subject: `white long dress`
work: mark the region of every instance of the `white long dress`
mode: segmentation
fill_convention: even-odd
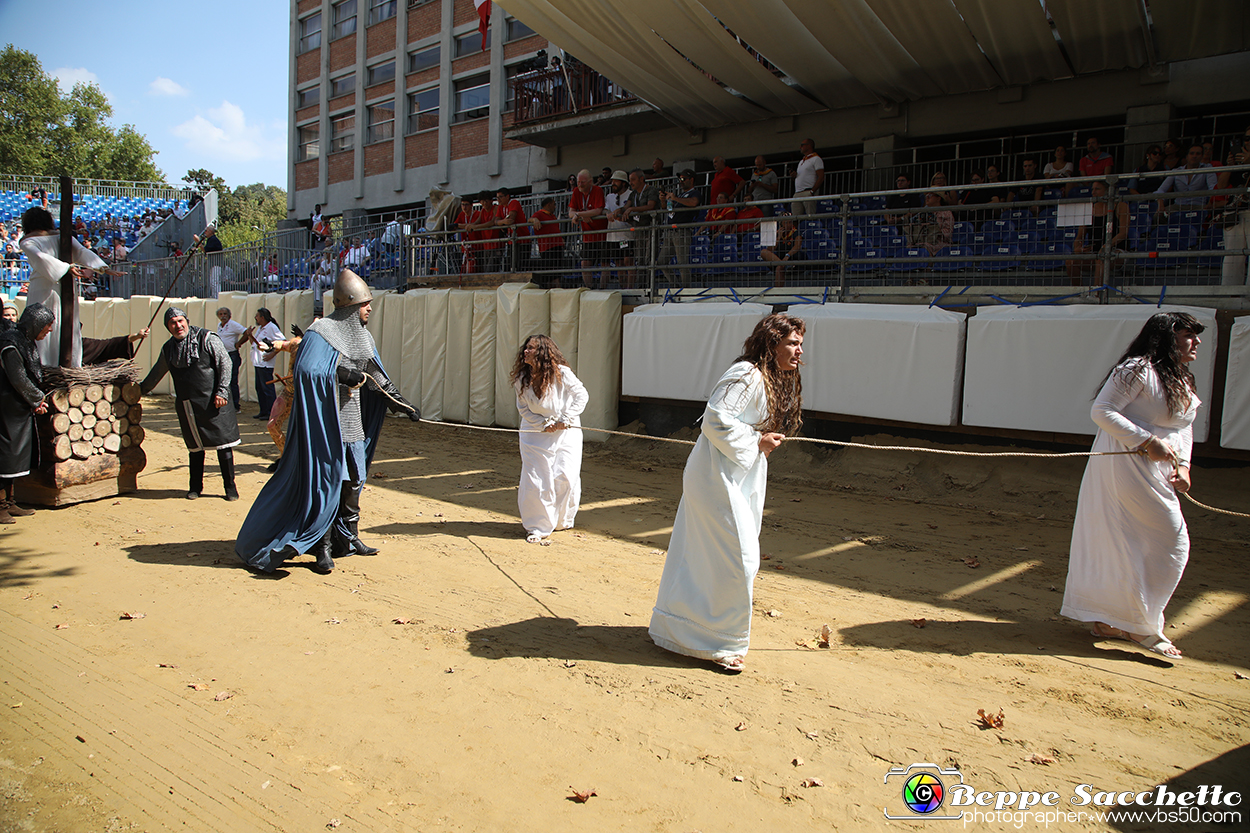
[[[745,655],[749,645],[753,584],[760,561],[759,539],[766,486],[767,458],[759,449],[761,434],[754,426],[766,418],[767,402],[762,373],[749,362],[734,363],[716,384],[704,412],[701,435],[689,457],[683,474],[683,495],[679,505],[649,631],[656,645],[677,653],[715,661]]]
[[[588,392],[568,366],[560,366],[560,378],[551,384],[540,399],[529,386],[517,392],[517,405],[521,419],[519,441],[522,464],[518,495],[518,508],[527,533],[546,537],[556,529],[572,529],[580,503],[581,484],[580,473],[583,445],[580,417],[588,402]],[[541,430],[561,421],[569,428],[548,433],[526,433]]]
[[[1137,635],[1164,636],[1164,610],[1179,582],[1189,555],[1189,537],[1177,494],[1168,480],[1173,470],[1171,462],[1152,462],[1142,454],[1090,458],[1082,481],[1074,526],[1062,615],[1079,621],[1104,623]],[[1091,415],[1098,428],[1092,451],[1121,451],[1138,448],[1153,435],[1174,449],[1183,465],[1188,466],[1192,447],[1192,426],[1200,401],[1191,393],[1189,407],[1180,415],[1168,412],[1161,379],[1147,361],[1133,358],[1116,367],[1094,402]]]
[[[27,295],[27,304],[41,303],[52,311],[56,319],[51,334],[37,344],[41,361],[46,366],[56,367],[60,365],[60,340],[61,318],[59,282],[71,265],[59,259],[59,235],[24,236],[18,244],[32,266]],[[97,271],[107,269],[107,263],[74,239],[73,244],[74,264]],[[81,366],[81,329],[75,335],[73,342],[72,363],[75,368]],[[75,281],[75,318],[80,322],[78,288]]]

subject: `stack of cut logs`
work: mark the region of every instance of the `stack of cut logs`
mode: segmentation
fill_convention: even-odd
[[[141,390],[137,383],[121,384],[92,384],[55,389],[48,396],[50,407],[49,420],[53,434],[50,447],[56,461],[65,461],[71,458],[86,459],[94,455],[110,453],[142,444],[145,429],[140,425],[142,418]]]

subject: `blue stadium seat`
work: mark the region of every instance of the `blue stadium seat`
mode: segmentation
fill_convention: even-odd
[[[957,259],[973,255],[976,250],[970,247],[958,246],[960,247],[951,246],[940,249],[934,257],[930,268],[934,271],[943,272],[958,272],[973,269],[975,264]]]
[[[1224,238],[1224,229],[1214,225],[1208,232],[1199,245],[1200,249],[1224,251],[1225,247]],[[1223,255],[1219,254],[1200,255],[1196,258],[1197,264],[1202,267],[1209,268],[1221,268]]]
[[[1025,267],[1028,271],[1047,272],[1059,272],[1064,270],[1065,265],[1063,259],[1036,259],[1035,255],[1070,255],[1072,251],[1069,245],[1061,243],[1051,243],[1037,242],[1031,244],[1025,251],[1026,262]]]
[[[899,247],[892,250],[892,257],[905,259],[889,265],[890,271],[900,273],[916,271],[928,268],[930,257],[929,251],[922,247]]]
[[[994,256],[1002,259],[981,262],[979,266],[980,270],[990,272],[1008,271],[1018,268],[1021,252],[1018,246],[1010,244],[1001,244],[996,246],[987,246],[983,251],[983,256]]]

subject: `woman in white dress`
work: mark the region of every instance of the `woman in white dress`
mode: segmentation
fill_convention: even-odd
[[[1075,520],[1062,615],[1083,622],[1092,622],[1093,636],[1127,640],[1171,659],[1182,655],[1164,634],[1164,610],[1181,578],[1189,553],[1189,537],[1176,493],[1189,491],[1192,424],[1199,406],[1193,376],[1186,366],[1195,359],[1203,325],[1189,314],[1172,312],[1153,315],[1106,378],[1090,412],[1098,428],[1093,452],[1138,451],[1142,454],[1091,457],[1082,481]]]
[[[795,434],[801,425],[801,360],[805,323],[786,314],[773,314],[760,321],[744,344],[743,353],[716,384],[703,415],[701,434],[687,461],[683,477],[683,495],[679,504],[649,632],[656,645],[674,652],[711,661],[730,672],[741,672],[749,643],[753,582],[759,567],[759,539],[766,486],[767,458],[787,436]]]
[[[519,352],[511,375],[521,419],[520,448],[522,467],[518,493],[518,506],[529,543],[540,543],[558,529],[572,529],[580,502],[580,472],[583,442],[579,418],[588,403],[588,392],[571,370],[554,341],[545,335],[532,335],[525,340]]]
[[[32,207],[22,215],[23,236],[18,244],[32,266],[27,296],[27,304],[41,303],[56,315],[51,334],[37,344],[42,365],[53,367],[60,366],[60,279],[68,272],[72,273],[75,283],[75,320],[80,321],[77,282],[84,277],[84,268],[118,277],[125,273],[110,269],[105,261],[77,241],[73,239],[73,263],[66,263],[59,258],[59,235],[50,212],[40,207]],[[81,330],[74,334],[71,363],[72,367],[80,367],[82,362]]]

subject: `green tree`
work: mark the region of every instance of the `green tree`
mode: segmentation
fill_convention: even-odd
[[[66,174],[79,178],[155,181],[163,180],[164,176],[155,163],[156,152],[144,136],[130,124],[116,130],[107,121],[114,111],[106,96],[96,84],[77,83],[68,94],[62,94],[54,78],[47,74],[34,54],[8,44],[0,54],[0,173],[54,176]]]
[[[218,235],[224,246],[230,247],[259,241],[276,230],[278,222],[285,219],[287,195],[284,189],[259,183],[237,187],[231,190],[224,180],[206,169],[195,169],[187,172],[182,180],[202,191],[212,188],[218,191]]]

